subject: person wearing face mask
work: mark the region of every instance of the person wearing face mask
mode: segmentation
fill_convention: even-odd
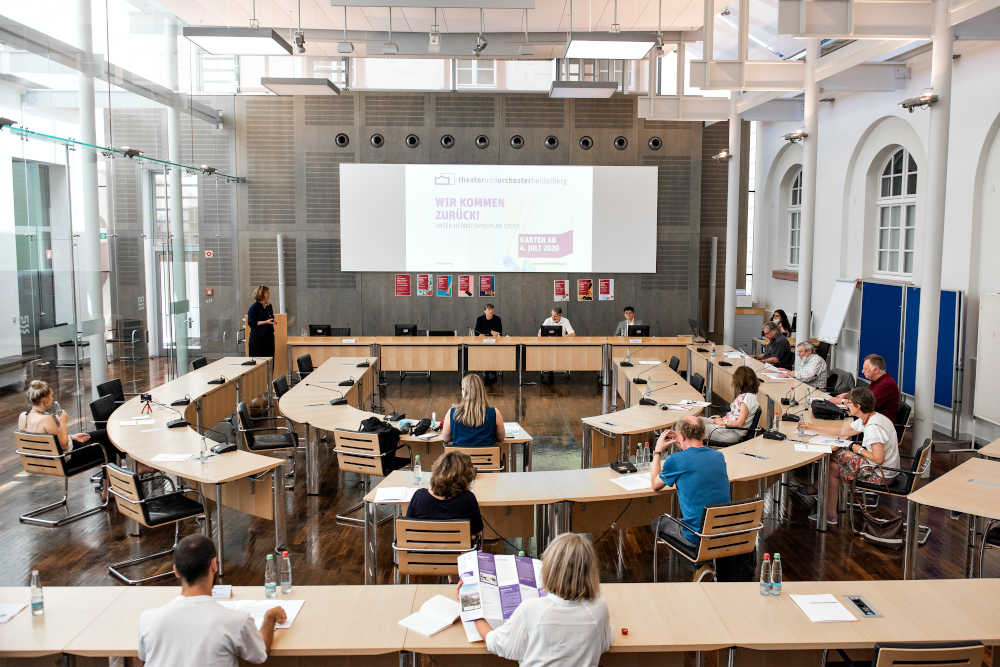
[[[788,318],[785,312],[781,309],[776,309],[772,315],[771,322],[777,324],[782,334],[787,337],[791,335],[791,326]]]

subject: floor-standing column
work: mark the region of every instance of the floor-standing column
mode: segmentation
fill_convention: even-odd
[[[918,232],[917,264],[920,268],[920,300],[915,379],[914,443],[921,443],[932,436],[935,380],[939,316],[948,152],[953,41],[948,0],[934,0],[934,14],[931,81],[932,90],[938,97],[937,103],[930,108],[930,126],[928,146],[926,212]]]
[[[809,341],[811,334],[811,303],[813,279],[814,234],[816,212],[816,181],[818,138],[818,98],[819,90],[816,78],[816,69],[820,55],[819,39],[808,39],[806,46],[805,78],[804,87],[804,129],[805,133],[802,172],[802,210],[800,222],[800,244],[798,280],[796,341]]]
[[[740,191],[741,141],[741,122],[737,108],[736,94],[734,90],[731,94],[729,121],[729,137],[727,149],[731,153],[728,165],[727,219],[725,256],[724,308],[723,317],[723,343],[729,345],[734,344],[738,247],[739,243],[739,213]]]
[[[96,398],[96,387],[107,379],[107,368],[101,258],[97,168],[97,151],[81,149],[77,151],[80,168],[80,185],[82,196],[82,227],[79,233],[77,269],[78,273],[77,288],[79,293],[76,329],[90,332],[86,339],[89,343],[92,393]],[[96,146],[95,103],[95,92],[91,66],[88,61],[78,76],[79,92],[79,139]],[[88,58],[93,52],[91,0],[77,0],[78,43],[81,50]]]
[[[179,307],[187,303],[185,264],[185,241],[182,202],[182,174],[180,168],[172,167],[168,173],[168,219],[170,234],[172,293],[172,303],[174,338],[178,375],[188,371],[188,320],[191,306]],[[180,114],[176,107],[167,107],[169,160],[176,163],[181,163]],[[171,92],[179,89],[178,66],[177,27],[172,23],[167,29],[168,76]]]

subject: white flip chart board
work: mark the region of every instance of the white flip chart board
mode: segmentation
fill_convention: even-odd
[[[974,410],[974,416],[1000,425],[1000,402],[997,398],[1000,393],[1000,293],[982,295],[980,303]]]
[[[835,281],[828,307],[822,322],[821,328],[817,335],[819,341],[833,344],[837,343],[849,307],[855,292],[856,284],[855,279],[839,279]]]

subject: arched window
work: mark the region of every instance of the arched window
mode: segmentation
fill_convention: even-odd
[[[788,241],[787,262],[788,268],[794,268],[799,266],[801,219],[802,187],[802,170],[798,168],[790,187],[786,205],[786,217],[788,224]]]
[[[876,270],[880,273],[909,276],[913,274],[916,238],[917,165],[906,149],[900,147],[888,158],[881,172],[877,202]]]

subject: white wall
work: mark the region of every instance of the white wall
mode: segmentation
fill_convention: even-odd
[[[929,85],[929,53],[910,60],[911,79],[905,90],[883,93],[837,94],[835,102],[820,104],[813,295],[814,327],[821,325],[835,278],[864,278],[872,275],[874,226],[871,180],[890,146],[901,145],[910,150],[918,165],[917,232],[923,223],[929,123],[928,112],[908,113],[898,107],[899,100],[921,94]],[[969,370],[974,368],[978,299],[982,289],[1000,290],[1000,263],[995,260],[1000,244],[1000,144],[1000,87],[997,83],[995,65],[1000,57],[1000,46],[957,43],[956,51],[963,55],[954,62],[944,246],[941,287],[966,292],[967,307],[965,414],[969,412],[972,396]],[[761,123],[757,179],[764,189],[758,197],[757,236],[761,241],[755,262],[756,301],[767,308],[794,309],[797,283],[771,279],[771,268],[784,268],[785,238],[784,202],[778,201],[780,180],[796,158],[797,147],[786,147],[780,136],[799,124]],[[857,368],[857,330],[861,316],[857,298],[848,316],[838,349],[837,366],[853,370]],[[992,439],[1000,436],[1000,428],[979,422],[975,431],[980,438]],[[939,411],[934,420],[945,430],[950,430],[950,413]],[[962,432],[971,433],[973,422],[967,418],[962,423]]]

